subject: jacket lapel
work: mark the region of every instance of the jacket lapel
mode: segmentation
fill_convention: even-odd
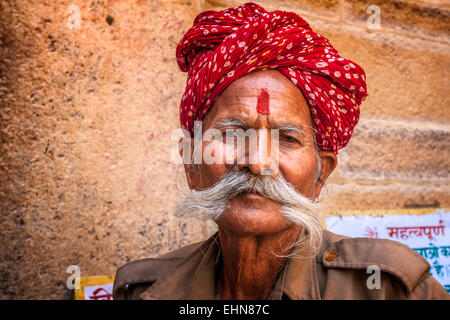
[[[218,232],[206,241],[189,256],[173,269],[168,271],[164,276],[159,279],[150,287],[139,296],[144,300],[160,300],[201,299],[210,300],[215,298],[215,266],[219,252],[218,237]]]

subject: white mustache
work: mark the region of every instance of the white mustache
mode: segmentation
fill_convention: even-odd
[[[196,211],[198,216],[198,211],[206,211],[208,217],[215,220],[221,215],[226,208],[230,200],[243,193],[254,191],[267,198],[288,207],[301,207],[307,214],[311,214],[315,213],[318,206],[314,201],[303,196],[288,182],[281,175],[275,178],[268,176],[261,176],[253,174],[249,172],[237,171],[231,171],[223,177],[211,187],[207,189],[198,191],[198,190],[191,191],[185,194],[184,200],[177,207],[176,212],[184,216],[192,211]]]
[[[199,219],[212,219],[215,221],[227,210],[230,200],[243,193],[254,191],[266,198],[278,202],[281,206],[281,212],[284,218],[289,221],[304,228],[311,246],[317,249],[322,240],[322,228],[318,219],[319,204],[301,194],[282,176],[275,177],[256,175],[250,172],[238,171],[231,171],[225,175],[216,183],[211,187],[207,189],[190,191],[185,194],[183,200],[177,204],[175,211],[175,215],[181,217],[191,217]]]

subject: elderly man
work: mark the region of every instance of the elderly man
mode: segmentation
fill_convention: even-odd
[[[206,241],[185,247],[160,257],[131,262],[118,270],[114,286],[114,299],[417,299],[448,298],[446,291],[430,275],[428,262],[403,244],[388,240],[349,238],[323,230],[318,219],[318,197],[327,178],[336,167],[338,150],[347,144],[359,117],[359,105],[367,94],[364,71],[355,63],[340,56],[327,39],[314,32],[304,20],[294,13],[278,11],[268,12],[256,4],[248,4],[218,12],[210,11],[199,14],[177,48],[177,60],[181,70],[188,72],[187,87],[181,101],[180,120],[187,137],[193,135],[192,148],[181,148],[190,190],[177,208],[177,215],[212,218],[217,224],[219,231]],[[195,161],[198,150],[209,150],[209,161],[205,161],[205,152],[200,152],[200,161]],[[379,270],[378,279],[368,279]],[[206,139],[207,131],[214,132]]]

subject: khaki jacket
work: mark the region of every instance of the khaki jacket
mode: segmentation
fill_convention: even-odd
[[[417,253],[403,244],[390,240],[346,237],[325,231],[325,238],[320,251],[316,258],[304,259],[288,259],[279,274],[269,299],[419,299],[449,299],[447,292],[429,273],[430,264]],[[114,299],[162,299],[166,300],[189,299],[214,300],[216,295],[215,285],[221,260],[219,239],[217,233],[205,241],[190,245],[157,258],[150,258],[131,262],[119,268],[116,275],[113,292]],[[374,287],[374,271],[368,267],[375,265],[380,269],[379,288]]]

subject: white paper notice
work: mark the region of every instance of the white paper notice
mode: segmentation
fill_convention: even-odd
[[[112,300],[112,298],[113,284],[111,283],[109,284],[98,285],[92,286],[87,286],[84,288],[84,292],[85,300]]]
[[[431,264],[430,274],[443,285],[447,292],[450,292],[450,214],[448,210],[438,210],[434,213],[420,215],[410,214],[363,215],[335,216],[325,217],[327,229],[332,232],[353,237],[359,237],[380,238],[394,240],[402,243],[410,247],[424,257]]]

